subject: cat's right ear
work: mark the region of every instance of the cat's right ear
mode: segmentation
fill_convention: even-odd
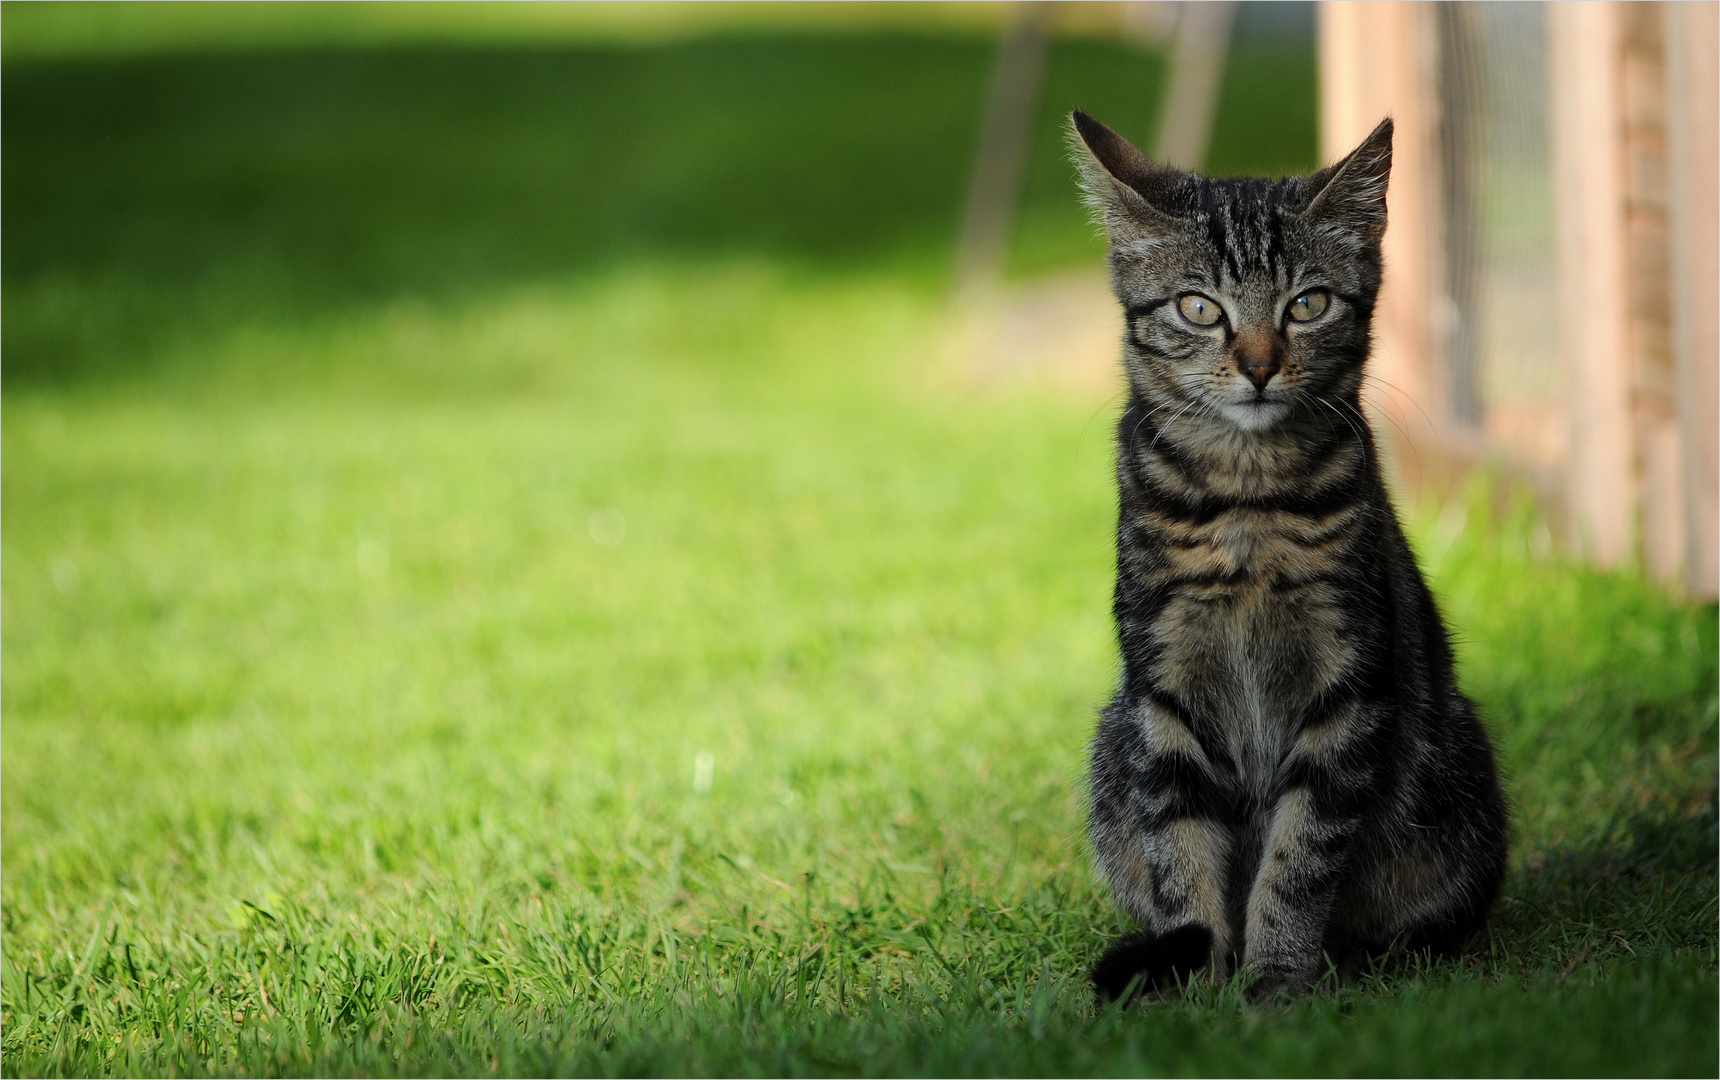
[[[1112,239],[1133,238],[1176,230],[1186,196],[1186,177],[1178,170],[1156,164],[1120,134],[1084,112],[1076,110],[1072,113],[1071,152],[1081,173],[1086,201],[1102,219]]]

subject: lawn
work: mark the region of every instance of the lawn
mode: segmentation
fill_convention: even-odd
[[[941,30],[737,32],[650,43],[378,44],[8,56],[4,72],[4,346],[0,736],[0,1068],[8,1074],[1715,1074],[1717,613],[1567,561],[1526,499],[1478,480],[1466,498],[1414,507],[1412,533],[1457,633],[1464,681],[1495,733],[1516,812],[1512,870],[1488,928],[1456,962],[1401,961],[1293,1004],[1251,1009],[1228,986],[1132,1011],[1095,1011],[1082,972],[1123,924],[1095,877],[1080,823],[1084,747],[1113,675],[1108,402],[1032,380],[976,386],[940,362],[943,282],[991,47],[983,35]],[[1057,153],[1057,113],[1078,101],[1142,138],[1150,132],[1159,59],[1113,43],[1072,39],[1056,49],[1015,260],[1022,272],[1097,258]],[[1240,170],[1311,162],[1312,77],[1307,50],[1256,45],[1232,73],[1214,158]]]

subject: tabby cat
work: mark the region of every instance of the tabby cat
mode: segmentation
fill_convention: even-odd
[[[1389,118],[1340,163],[1305,177],[1215,180],[1158,166],[1106,125],[1074,112],[1075,146],[1089,201],[1107,228],[1112,286],[1126,313],[1127,406],[1117,427],[1118,565],[1113,607],[1122,658],[1120,686],[1101,720],[1091,752],[1090,829],[1098,859],[1119,903],[1143,929],[1114,943],[1092,972],[1102,998],[1166,988],[1204,968],[1221,979],[1239,970],[1254,998],[1304,988],[1335,964],[1341,971],[1391,948],[1454,950],[1478,927],[1499,886],[1506,849],[1506,810],[1487,733],[1456,684],[1448,635],[1392,509],[1360,398],[1380,271],[1393,128]]]

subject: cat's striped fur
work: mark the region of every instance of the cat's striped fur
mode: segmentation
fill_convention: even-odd
[[[1129,401],[1118,425],[1118,571],[1114,603],[1123,674],[1092,745],[1090,830],[1097,855],[1117,899],[1144,930],[1115,944],[1093,972],[1102,996],[1163,986],[1204,966],[1222,978],[1240,965],[1254,995],[1305,986],[1325,970],[1392,947],[1455,949],[1479,924],[1498,887],[1505,855],[1506,813],[1487,734],[1455,681],[1448,637],[1388,499],[1360,396],[1378,285],[1392,132],[1389,119],[1343,162],[1305,178],[1216,180],[1157,167],[1114,131],[1076,112],[1076,148],[1090,201],[1108,228],[1112,282],[1125,311]]]

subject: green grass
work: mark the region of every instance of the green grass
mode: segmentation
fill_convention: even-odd
[[[1495,730],[1517,813],[1512,872],[1488,930],[1458,962],[1402,961],[1289,1006],[1246,1008],[1229,987],[1130,1012],[1094,1012],[1081,973],[1122,924],[1096,880],[1081,834],[1083,747],[1116,671],[1108,619],[1112,501],[1106,407],[1034,386],[970,387],[939,373],[940,279],[988,49],[978,38],[758,36],[624,49],[295,51],[10,62],[4,74],[5,261],[0,732],[0,1066],[6,1073],[1705,1074],[1716,1072],[1716,618],[1626,574],[1596,574],[1547,553],[1531,507],[1480,487],[1456,509],[1426,508],[1413,531],[1458,633],[1465,680]],[[1078,211],[1060,226],[1042,159],[1016,254],[1024,267],[1092,257]],[[1152,59],[1093,43],[1066,43],[1051,85],[1100,84]]]
[[[9,1071],[795,1071],[1700,1072],[1714,1065],[1714,619],[1635,582],[1532,557],[1527,516],[1435,526],[1423,538],[1462,639],[1466,678],[1497,732],[1519,815],[1516,867],[1489,934],[1462,963],[1396,972],[1280,1012],[1250,1013],[1225,994],[1127,1016],[1091,1016],[1079,973],[1120,923],[1095,880],[1079,836],[1081,749],[1114,671],[1107,620],[1109,491],[1106,439],[1089,406],[1024,394],[961,395],[916,371],[936,309],[923,292],[885,277],[797,281],[763,267],[700,265],[618,273],[447,312],[411,307],[213,343],[199,386],[12,393],[5,402],[4,1044]],[[627,517],[619,547],[593,542],[589,515],[608,506]],[[710,792],[692,790],[697,754],[715,759]]]

